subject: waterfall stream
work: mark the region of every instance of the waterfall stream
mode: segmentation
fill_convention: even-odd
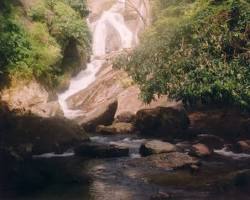
[[[95,81],[97,73],[105,62],[105,56],[109,53],[107,49],[114,51],[120,50],[128,48],[132,48],[138,41],[139,26],[141,27],[142,22],[139,23],[135,31],[131,31],[127,25],[125,21],[123,13],[125,12],[126,7],[126,3],[131,3],[131,1],[127,2],[129,0],[117,0],[110,9],[104,10],[99,18],[95,21],[89,22],[89,26],[92,32],[93,38],[91,62],[87,64],[87,69],[83,70],[76,76],[71,79],[69,87],[66,91],[58,95],[58,100],[61,107],[64,113],[64,116],[70,119],[74,119],[78,116],[84,115],[83,111],[79,110],[73,110],[68,107],[67,103],[67,99],[71,96],[86,88]],[[114,30],[111,37],[115,35],[115,36],[119,38],[116,45],[117,49],[112,49],[112,44],[108,39],[111,33],[110,28]],[[140,12],[145,13],[145,7],[142,1],[138,0],[134,0],[135,4],[132,4],[139,7],[134,9]]]

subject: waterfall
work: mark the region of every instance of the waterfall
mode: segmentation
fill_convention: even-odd
[[[86,88],[95,81],[97,73],[105,62],[105,57],[108,53],[107,50],[110,45],[109,41],[107,41],[109,34],[110,26],[115,30],[115,34],[119,37],[119,44],[117,44],[120,50],[133,47],[137,43],[138,39],[138,26],[134,32],[130,30],[125,21],[123,14],[125,12],[127,0],[117,0],[110,9],[102,12],[102,13],[98,20],[88,23],[93,35],[92,54],[90,63],[87,64],[87,69],[83,70],[76,76],[71,79],[69,87],[66,91],[58,95],[58,100],[64,114],[64,116],[70,119],[73,119],[79,116],[84,115],[83,111],[79,110],[75,110],[69,109],[67,103],[67,99],[71,96]],[[143,11],[141,0],[132,0],[137,3],[138,7],[140,12],[144,12]]]

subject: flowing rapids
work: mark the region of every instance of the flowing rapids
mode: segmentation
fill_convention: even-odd
[[[69,108],[67,104],[67,100],[69,97],[86,88],[95,81],[96,77],[96,73],[98,72],[105,61],[105,56],[112,51],[116,51],[128,48],[131,48],[138,43],[138,35],[140,28],[143,24],[142,19],[140,19],[137,26],[135,31],[131,31],[127,25],[125,21],[123,13],[124,13],[126,9],[126,5],[129,4],[130,6],[139,6],[134,8],[139,14],[137,14],[141,16],[145,15],[146,6],[144,2],[140,0],[137,0],[131,5],[132,1],[124,0],[117,0],[109,10],[104,10],[99,18],[95,21],[89,22],[89,26],[92,31],[93,38],[92,51],[91,61],[87,64],[87,68],[83,70],[75,77],[71,79],[69,88],[64,92],[58,95],[59,102],[62,109],[65,117],[72,119],[76,117],[85,114],[80,110],[73,110]],[[114,37],[120,38],[116,42],[116,49],[112,49],[112,44],[109,38]]]

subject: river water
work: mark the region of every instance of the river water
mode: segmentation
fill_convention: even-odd
[[[199,173],[191,173],[186,168],[177,170],[158,168],[147,165],[140,161],[140,157],[138,150],[141,143],[146,140],[134,135],[121,135],[106,137],[97,135],[90,137],[92,141],[104,144],[117,144],[129,147],[130,151],[129,157],[112,158],[104,159],[84,159],[77,157],[70,153],[66,153],[62,156],[45,155],[34,159],[40,161],[55,162],[55,160],[61,164],[66,164],[73,163],[77,160],[78,166],[92,180],[88,183],[50,184],[43,189],[32,192],[31,191],[27,194],[11,198],[6,198],[6,200],[98,200],[151,200],[155,196],[161,194],[171,194],[175,200],[233,200],[238,199],[245,200],[249,199],[250,192],[248,189],[244,191],[235,189],[223,190],[220,185],[215,185],[218,180],[225,177],[229,174],[242,169],[248,169],[250,165],[250,158],[241,154],[234,154],[234,156],[229,156],[224,150],[220,150],[211,157],[201,160],[202,164]]]

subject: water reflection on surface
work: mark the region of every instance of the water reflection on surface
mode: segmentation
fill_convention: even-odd
[[[75,157],[73,160],[79,159],[77,166],[93,180],[88,185],[80,183],[48,186],[46,189],[16,197],[0,198],[2,200],[150,200],[152,196],[161,193],[173,194],[175,200],[210,200],[214,199],[219,200],[233,200],[238,199],[245,200],[249,199],[250,191],[246,192],[236,191],[230,191],[226,193],[222,192],[219,193],[209,188],[217,178],[240,169],[247,169],[250,165],[250,160],[246,158],[237,160],[237,162],[232,158],[225,156],[214,157],[203,161],[202,170],[197,174],[193,174],[188,170],[174,170],[153,168],[152,166],[148,166],[141,162],[134,164],[129,161],[134,161],[133,154],[137,154],[139,146],[145,140],[137,137],[122,135],[123,136],[108,137],[96,136],[92,138],[93,141],[107,144],[113,143],[121,145],[127,145],[131,150],[130,157],[85,160]],[[71,163],[73,158],[63,157],[57,157],[57,159],[64,159],[62,163]],[[41,158],[44,159],[55,159],[56,158]]]

